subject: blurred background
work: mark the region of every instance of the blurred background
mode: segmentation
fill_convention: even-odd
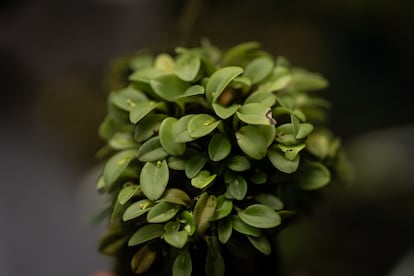
[[[246,41],[257,41],[272,54],[286,56],[293,64],[324,74],[330,82],[330,87],[323,93],[333,104],[330,126],[341,139],[355,168],[356,179],[351,186],[332,185],[324,191],[326,198],[309,218],[293,225],[281,234],[276,241],[280,248],[280,262],[285,275],[384,275],[393,276],[414,275],[414,112],[412,106],[414,63],[414,2],[399,0],[289,0],[222,1],[216,0],[75,0],[68,1],[39,0],[2,0],[0,4],[0,125],[1,129],[0,158],[1,177],[0,192],[0,276],[92,275],[95,271],[110,268],[110,261],[97,252],[97,244],[104,227],[91,224],[91,219],[103,206],[103,199],[95,190],[95,182],[102,166],[94,156],[103,143],[97,135],[97,129],[106,112],[106,97],[110,89],[110,77],[120,58],[145,48],[155,52],[172,50],[177,45],[197,46],[204,36],[221,49]]]

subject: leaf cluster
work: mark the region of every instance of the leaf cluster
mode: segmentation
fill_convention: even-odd
[[[99,191],[110,195],[111,230],[102,240],[101,249],[104,253],[115,255],[127,245],[136,252],[130,261],[132,271],[140,275],[155,269],[153,264],[164,255],[171,261],[164,263],[170,267],[173,276],[191,275],[193,247],[200,242],[206,243],[205,275],[225,275],[225,263],[222,250],[235,231],[245,236],[245,241],[265,255],[270,255],[272,248],[271,239],[287,216],[295,212],[294,206],[289,206],[289,197],[295,197],[295,193],[285,193],[286,190],[309,193],[325,186],[330,182],[341,152],[339,139],[323,126],[330,104],[315,92],[329,85],[322,75],[291,66],[284,57],[275,57],[261,49],[257,42],[246,42],[222,52],[205,42],[200,48],[177,48],[174,55],[162,53],[155,56],[141,55],[131,59],[129,81],[127,86],[110,94],[108,98],[108,112],[100,126],[99,133],[108,143],[99,153],[107,159],[102,174],[97,183]]]

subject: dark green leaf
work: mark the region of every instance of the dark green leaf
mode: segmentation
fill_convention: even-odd
[[[250,175],[250,178],[249,178],[252,183],[258,184],[262,184],[266,183],[267,179],[267,177],[266,172],[260,169],[255,169],[252,175]]]
[[[183,191],[179,189],[175,188],[169,188],[171,189],[167,189],[163,195],[157,202],[167,202],[179,205],[187,206],[190,204],[191,200],[189,196]]]
[[[186,147],[186,143],[176,143],[175,141],[175,137],[173,132],[177,119],[172,117],[167,117],[169,118],[164,119],[160,127],[159,134],[160,142],[165,151],[172,155],[182,155],[185,151]]]
[[[272,228],[277,226],[281,223],[281,219],[277,212],[276,212],[271,208],[265,205],[261,204],[254,204],[249,206],[243,210],[238,212],[238,217],[246,223],[254,227],[261,228]]]
[[[216,207],[216,198],[214,195],[210,195],[209,196],[207,192],[204,192],[200,197],[197,202],[194,208],[194,219],[196,227],[196,230],[199,235],[203,234],[207,229],[209,227],[209,223],[214,214]]]
[[[229,161],[229,162],[227,165],[227,167],[234,171],[240,172],[248,170],[251,166],[250,162],[246,156],[240,155],[234,155]]]
[[[159,131],[159,128],[162,122],[167,116],[162,114],[149,114],[144,118],[136,125],[135,130],[135,140],[139,142],[143,142],[150,138]]]
[[[236,139],[238,144],[240,148],[245,154],[254,159],[259,160],[266,156],[267,150],[267,145],[268,143],[266,137],[253,126],[242,126],[236,134]]]
[[[282,172],[290,174],[296,171],[299,165],[300,158],[299,154],[292,160],[287,159],[284,154],[273,148],[268,149],[268,157],[271,162],[273,166]]]
[[[206,97],[209,103],[215,102],[230,82],[244,71],[241,67],[231,66],[229,67],[223,67],[219,69],[211,75],[207,82],[206,87]]]
[[[150,223],[161,223],[166,222],[173,218],[178,212],[180,210],[180,206],[167,202],[160,202],[151,208],[147,214],[147,221]]]
[[[188,235],[186,231],[182,230],[183,231],[176,231],[168,232],[168,231],[164,233],[163,237],[165,241],[166,242],[170,245],[174,247],[179,249],[183,248],[185,244],[186,244],[188,239]]]
[[[217,204],[215,212],[212,218],[212,220],[218,220],[223,218],[227,216],[232,212],[233,208],[233,204],[232,200],[228,199],[223,195],[221,195],[217,197]]]
[[[158,136],[150,139],[143,144],[139,149],[138,153],[138,157],[139,161],[144,162],[148,162],[161,160],[168,156],[168,153],[165,151],[161,145],[159,137]]]
[[[217,226],[217,232],[219,241],[224,244],[230,239],[232,232],[232,221],[231,217],[227,217],[227,218],[219,220]]]
[[[250,78],[253,84],[260,82],[268,76],[272,71],[274,63],[273,62],[272,58],[271,58],[267,56],[262,56],[264,57],[259,57],[253,60],[247,65],[244,73],[243,76]]]
[[[233,217],[232,215],[232,225],[233,229],[240,233],[247,235],[258,237],[261,235],[261,230],[248,224],[243,221],[238,215],[234,215]]]
[[[174,261],[172,269],[172,276],[191,276],[192,268],[192,263],[191,256],[188,250],[185,249],[178,254]]]
[[[185,91],[191,86],[186,82],[177,77],[178,76],[167,74],[169,75],[163,75],[151,80],[151,86],[155,93],[162,98],[167,101],[173,102],[180,96],[184,95]]]
[[[135,149],[129,149],[120,152],[111,157],[106,163],[103,170],[103,176],[104,182],[108,185],[110,185],[115,182],[128,165],[133,159],[137,158],[139,152]]]
[[[299,185],[302,189],[309,190],[314,190],[319,189],[325,186],[330,182],[331,178],[331,174],[329,170],[322,163],[316,162],[308,162],[300,169],[299,180]]]
[[[191,118],[191,119],[188,124],[188,132],[189,136],[193,138],[197,138],[202,137],[210,133],[217,127],[220,122],[216,120],[213,116],[206,114],[198,114]]]
[[[132,109],[129,115],[130,121],[134,124],[138,123],[141,120],[152,111],[160,105],[156,102],[152,101],[145,101],[147,102],[142,102],[136,103],[135,107]]]
[[[141,171],[140,177],[141,185],[142,190],[146,197],[152,200],[156,200],[161,197],[164,192],[168,182],[169,178],[169,171],[167,163],[164,159],[163,161],[151,162],[147,162],[143,167]]]
[[[136,202],[135,202],[128,207],[123,214],[122,221],[127,221],[138,217],[148,212],[152,205],[153,205],[151,201],[147,199],[143,199]]]
[[[155,260],[156,256],[156,251],[152,249],[148,246],[144,246],[138,250],[136,254],[132,257],[131,262],[131,268],[134,273],[138,274],[142,274],[149,270],[153,264]]]
[[[261,204],[268,206],[273,209],[277,211],[283,209],[283,202],[276,196],[272,194],[268,193],[259,193],[254,196],[255,199]]]
[[[141,244],[150,240],[152,240],[161,236],[164,232],[163,225],[161,224],[149,224],[143,226],[136,231],[131,237],[128,242],[128,246],[132,246]]]
[[[192,54],[183,54],[177,58],[176,67],[176,68],[175,72],[178,77],[187,82],[189,82],[194,81],[197,76],[201,66],[201,61],[199,56]]]
[[[216,133],[212,138],[209,143],[208,148],[208,152],[209,156],[212,161],[220,161],[224,159],[230,154],[231,150],[231,144],[229,140],[223,135],[219,133]]]
[[[248,124],[259,125],[274,125],[276,124],[276,120],[272,117],[272,112],[269,106],[266,105],[261,103],[248,103],[250,104],[245,104],[240,107],[236,113],[239,119],[244,122]]]
[[[117,197],[118,202],[122,205],[123,205],[130,199],[134,196],[137,191],[138,191],[139,187],[139,186],[134,184],[132,185],[128,185],[123,188],[119,193]]]
[[[238,175],[235,179],[235,180],[229,183],[227,187],[226,194],[225,192],[226,197],[229,197],[238,200],[243,200],[246,195],[248,188],[247,182],[246,181],[242,176]]]
[[[196,188],[201,189],[205,188],[211,184],[215,179],[217,175],[217,174],[210,175],[212,174],[209,171],[205,170],[201,171],[195,176],[195,177],[191,179],[191,185]]]
[[[206,240],[207,244],[208,247],[206,260],[205,265],[205,270],[206,276],[224,276],[225,269],[225,265],[224,260],[220,252],[219,245],[217,241],[217,238],[213,237],[208,237],[204,240]]]
[[[260,237],[247,236],[249,240],[255,248],[265,255],[270,255],[271,251],[271,245],[268,239],[265,235],[258,236]]]
[[[207,160],[208,159],[199,154],[196,154],[194,155],[188,159],[185,165],[185,172],[186,176],[190,179],[194,177],[201,171],[203,167],[206,164]]]
[[[188,130],[188,125],[190,121],[197,114],[190,114],[182,117],[176,122],[173,132],[175,137],[175,142],[178,143],[182,143],[189,142],[195,140],[195,138],[190,137]]]

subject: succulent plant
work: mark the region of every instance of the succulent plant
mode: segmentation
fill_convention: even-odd
[[[248,42],[235,46],[223,52],[205,41],[199,48],[176,48],[174,53],[161,53],[155,56],[141,54],[133,57],[128,62],[129,69],[128,82],[121,90],[111,92],[108,98],[108,112],[99,129],[100,136],[108,142],[103,150],[106,162],[97,184],[98,190],[109,196],[108,210],[111,214],[108,232],[101,240],[100,251],[116,257],[117,263],[114,269],[120,276],[133,273],[152,275],[191,275],[194,271],[193,260],[201,256],[206,275],[224,275],[226,260],[221,252],[236,234],[243,237],[241,242],[250,244],[262,254],[270,255],[273,245],[272,239],[298,210],[299,201],[331,182],[336,173],[342,157],[340,142],[325,125],[330,103],[314,91],[324,89],[328,83],[321,75],[291,66],[285,57],[275,57],[260,48],[259,42]]]

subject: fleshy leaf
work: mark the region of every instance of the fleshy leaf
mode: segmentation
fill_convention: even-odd
[[[255,84],[261,81],[267,77],[272,71],[274,63],[273,62],[272,58],[271,58],[267,56],[262,56],[264,57],[259,57],[253,60],[247,65],[244,73],[243,76],[250,78],[252,82],[252,84]]]
[[[218,220],[223,218],[229,215],[233,209],[233,204],[232,200],[228,199],[223,195],[221,195],[217,197],[217,204],[215,212],[212,218],[212,220]]]
[[[183,54],[177,58],[175,73],[178,77],[187,82],[190,82],[194,80],[197,76],[199,72],[201,65],[201,61],[199,56],[192,54]]]
[[[268,157],[271,162],[273,166],[282,172],[290,174],[296,171],[299,165],[300,157],[300,155],[297,155],[294,159],[290,160],[286,158],[284,154],[273,148],[268,149]]]
[[[300,169],[299,180],[299,185],[302,189],[309,190],[314,190],[319,189],[325,186],[330,182],[331,178],[331,174],[328,168],[319,162],[308,162]]]
[[[248,170],[251,166],[251,164],[249,160],[246,156],[240,155],[234,155],[229,161],[228,165],[227,163],[228,168],[229,168],[234,171],[240,172]]]
[[[268,239],[265,235],[262,235],[258,237],[249,236],[249,234],[247,237],[254,247],[262,253],[266,255],[270,255],[271,251],[271,245]]]
[[[160,202],[151,208],[147,214],[147,221],[150,223],[161,223],[166,222],[173,218],[178,212],[180,210],[180,206],[167,202]]]
[[[136,202],[135,202],[128,207],[123,214],[122,221],[127,221],[138,217],[148,212],[152,205],[153,205],[151,201],[147,199],[143,199]]]
[[[254,227],[261,228],[273,228],[277,226],[281,223],[281,219],[277,212],[271,208],[265,205],[261,204],[254,204],[249,206],[243,210],[238,212],[238,215],[242,221]]]
[[[187,160],[185,167],[185,173],[187,177],[191,179],[192,178],[196,176],[202,169],[205,164],[206,164],[207,160],[206,158],[199,154],[195,154],[197,155],[194,155]]]
[[[229,83],[235,78],[243,72],[243,70],[241,67],[233,66],[223,67],[219,69],[211,75],[207,82],[206,87],[206,97],[209,103],[215,102],[224,90]]]
[[[152,240],[161,236],[164,232],[163,225],[161,224],[147,224],[138,229],[131,237],[128,242],[128,246],[132,246],[141,244],[147,241]]]
[[[219,220],[217,226],[217,232],[219,241],[224,244],[230,239],[232,232],[233,227],[232,226],[232,219],[231,217],[227,217],[227,218]]]
[[[136,192],[139,188],[139,187],[140,186],[132,184],[134,185],[128,185],[123,188],[119,193],[117,197],[118,202],[122,205],[123,205],[130,199],[134,196]]]
[[[141,171],[140,177],[142,190],[146,197],[152,200],[156,200],[161,197],[164,192],[168,182],[169,178],[169,171],[167,163],[164,159],[163,161],[151,162],[146,162]]]
[[[246,181],[242,176],[238,175],[234,180],[228,184],[227,189],[225,194],[227,198],[228,197],[238,200],[243,200],[246,195],[248,188],[247,182]]]
[[[210,175],[212,174],[209,171],[205,170],[201,171],[195,176],[195,177],[191,179],[191,185],[199,189],[203,189],[210,185],[215,179],[217,175],[217,174]]]
[[[250,104],[245,104],[240,107],[236,113],[239,119],[244,122],[249,124],[258,125],[274,125],[276,124],[276,120],[272,117],[272,112],[270,108],[266,105],[261,103],[248,103]]]
[[[230,154],[231,150],[231,144],[229,140],[223,135],[219,133],[216,133],[212,138],[209,143],[208,148],[208,152],[209,156],[212,161],[220,161],[224,159]]]
[[[260,193],[255,195],[254,196],[255,200],[256,200],[261,204],[268,206],[273,209],[277,211],[280,210],[282,210],[284,205],[282,201],[276,196],[272,194],[268,193]]]
[[[134,137],[137,142],[143,142],[149,139],[150,138],[159,131],[159,128],[162,122],[167,116],[162,114],[149,114],[144,118],[136,125]]]
[[[199,138],[204,136],[210,133],[217,127],[220,122],[216,120],[213,116],[206,114],[198,114],[191,118],[191,119],[188,124],[188,132],[190,137],[195,138]]]
[[[200,197],[197,202],[194,208],[194,219],[196,226],[196,230],[199,235],[203,234],[207,229],[209,227],[209,223],[214,214],[216,207],[217,201],[216,203],[216,198],[214,195],[210,195],[209,196],[207,192],[204,192]]]
[[[175,142],[178,143],[183,143],[192,141],[196,139],[197,138],[194,138],[190,137],[188,130],[188,125],[190,121],[197,114],[191,114],[181,117],[176,123],[173,132],[175,138]]]
[[[256,227],[254,227],[250,225],[245,222],[237,215],[233,215],[232,218],[232,225],[233,229],[240,233],[247,235],[258,237],[261,235],[261,230]]]
[[[257,131],[257,129],[253,126],[242,126],[236,134],[236,139],[238,144],[240,148],[245,154],[254,159],[259,160],[266,156],[267,150],[267,146],[268,142],[266,141],[266,137],[263,136],[261,132]]]
[[[172,155],[182,155],[185,151],[186,147],[186,143],[176,143],[175,141],[175,137],[173,132],[177,119],[172,117],[169,117],[164,120],[160,126],[159,134],[160,142],[165,151]]]
[[[111,101],[118,107],[126,111],[130,111],[139,103],[148,101],[148,99],[146,95],[142,92],[136,89],[132,86],[131,85],[119,91],[113,93],[111,97]]]
[[[173,264],[172,271],[172,276],[191,276],[192,268],[192,263],[191,256],[188,250],[184,249],[186,250],[181,251],[176,257]]]
[[[111,157],[106,163],[103,170],[103,176],[104,182],[108,185],[110,185],[116,181],[121,174],[133,159],[137,158],[138,154],[138,151],[134,149],[128,149],[130,150],[125,150],[118,153]]]
[[[175,75],[168,74],[170,75],[162,75],[152,80],[151,81],[151,86],[155,93],[166,101],[173,102],[180,96],[184,95],[185,91],[191,86],[188,83],[182,80]]]
[[[168,154],[161,145],[159,137],[158,136],[150,139],[145,142],[139,149],[138,153],[138,157],[139,161],[144,162],[156,161],[161,160],[168,156]]]
[[[152,111],[159,106],[159,104],[153,101],[145,101],[147,102],[142,102],[136,103],[135,107],[132,109],[129,115],[130,121],[134,124],[138,123],[141,120],[148,114]]]

